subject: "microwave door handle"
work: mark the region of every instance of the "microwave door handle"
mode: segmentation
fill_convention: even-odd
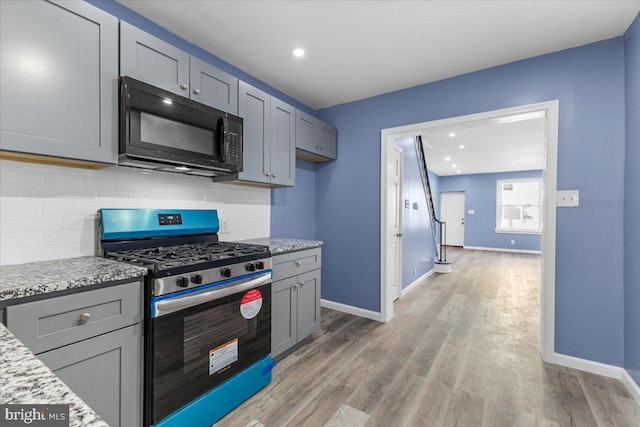
[[[225,116],[218,119],[218,125],[219,129],[218,134],[218,141],[217,141],[220,160],[223,163],[227,161],[227,144],[226,144],[228,132],[228,120]]]
[[[176,298],[159,301],[154,303],[155,308],[153,317],[155,318],[180,310],[225,297],[233,294],[238,293],[269,283],[271,279],[271,273],[267,272],[250,280],[222,288],[209,291]]]

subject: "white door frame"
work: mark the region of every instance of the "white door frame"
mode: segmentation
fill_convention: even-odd
[[[457,194],[463,196],[465,203],[463,206],[463,219],[467,218],[466,217],[466,196],[465,191],[446,191],[440,193],[440,220],[443,220],[443,216],[442,212],[444,204],[443,200],[445,195]],[[465,226],[464,228],[465,223],[463,221],[463,229],[462,240],[463,244],[459,246],[464,247],[464,242]],[[448,236],[449,235],[448,230],[445,234]],[[447,226],[447,230],[449,229]],[[457,246],[459,245],[454,245]]]
[[[386,243],[387,238],[384,231],[387,222],[386,213],[386,203],[387,147],[400,137],[415,136],[417,132],[429,128],[456,125],[475,121],[499,118],[503,116],[545,111],[545,134],[543,190],[544,194],[543,227],[541,238],[542,260],[541,307],[540,325],[541,329],[541,340],[540,345],[543,361],[555,360],[555,301],[556,217],[557,165],[558,130],[559,100],[545,102],[427,122],[390,128],[381,130],[381,202],[380,206],[381,224],[380,260],[387,260]],[[380,318],[385,323],[393,318],[393,297],[390,293],[390,286],[386,282],[386,267],[384,262],[380,262]]]

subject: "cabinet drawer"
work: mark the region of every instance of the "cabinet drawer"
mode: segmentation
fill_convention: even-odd
[[[272,257],[273,265],[273,282],[285,278],[290,277],[320,268],[321,266],[321,248],[317,248],[307,250],[279,255],[274,256]]]
[[[138,323],[141,317],[140,282],[126,284],[88,291],[7,307],[6,312],[7,327],[32,351],[36,354]]]

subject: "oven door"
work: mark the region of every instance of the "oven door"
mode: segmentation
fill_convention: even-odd
[[[152,299],[151,303],[150,348],[148,352],[150,373],[150,424],[156,424],[163,418],[255,363],[270,353],[271,341],[271,270],[247,276],[220,286],[210,285],[168,296]]]

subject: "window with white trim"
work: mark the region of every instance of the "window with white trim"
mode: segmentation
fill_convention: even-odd
[[[497,180],[496,228],[495,232],[509,232],[540,233],[542,226],[542,178],[528,178],[522,179]]]

